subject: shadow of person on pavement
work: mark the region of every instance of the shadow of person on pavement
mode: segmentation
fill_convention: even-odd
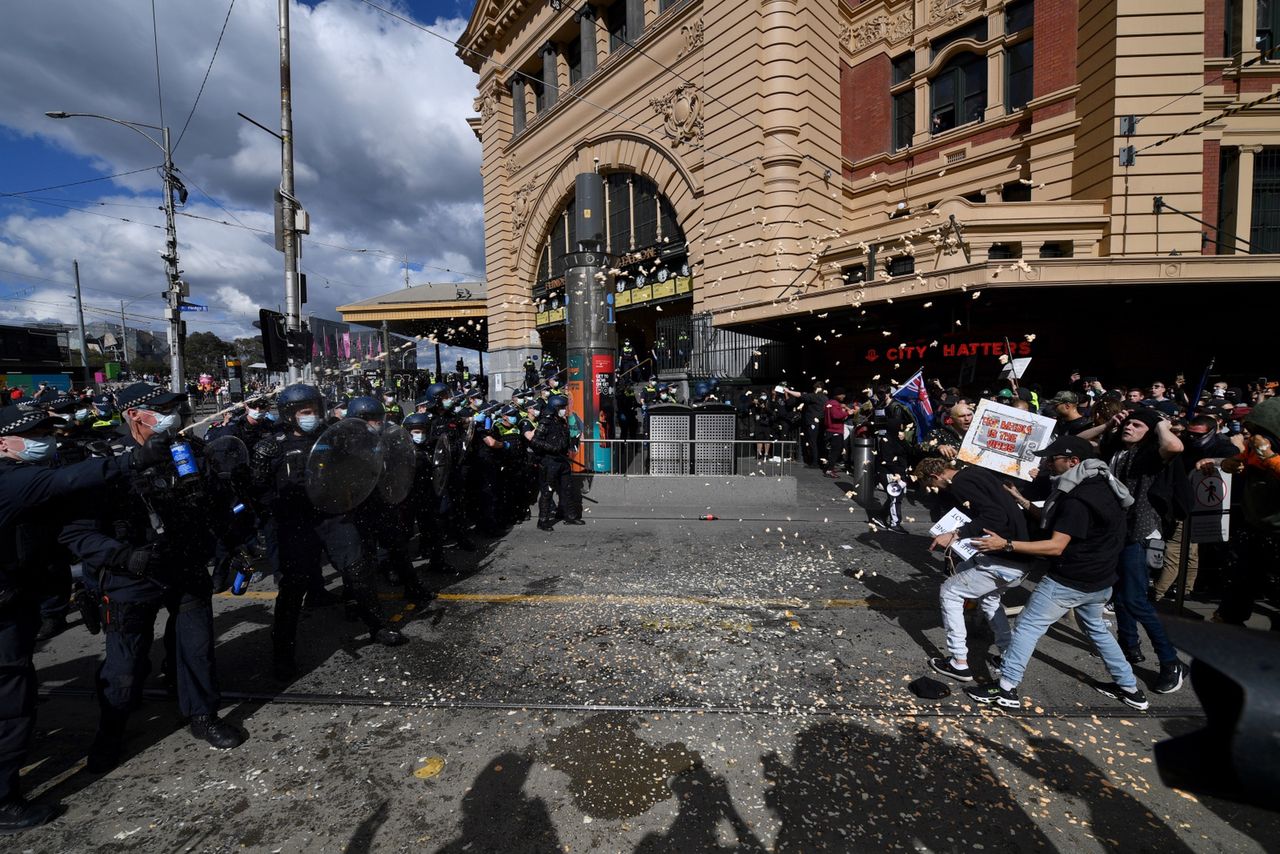
[[[457,854],[483,852],[503,852],[507,854],[549,854],[561,851],[559,839],[545,802],[540,798],[528,796],[522,792],[533,762],[533,758],[514,752],[507,752],[497,756],[486,765],[462,798],[462,822],[459,837],[437,850],[437,854]]]
[[[389,801],[383,800],[371,815],[358,825],[352,835],[350,840],[343,850],[345,854],[366,854],[373,849],[373,840],[381,826],[386,822],[389,812]]]
[[[675,774],[669,783],[679,802],[679,813],[666,833],[650,833],[643,838],[635,850],[635,854],[683,854],[687,852],[736,852],[740,854],[763,854],[767,850],[740,815],[733,803],[725,780],[711,773],[697,754],[689,767]],[[721,826],[726,826],[730,839],[722,839]]]
[[[764,801],[778,816],[780,827],[773,851],[779,854],[812,854],[819,851],[836,852],[904,850],[954,851],[981,848],[987,851],[1057,850],[1057,846],[1025,812],[1017,796],[999,781],[989,763],[972,748],[942,740],[926,723],[903,724],[896,733],[880,725],[849,720],[825,720],[798,733],[790,763],[773,752],[762,757],[767,790]]]
[[[1088,821],[1094,837],[1108,851],[1132,851],[1139,838],[1141,850],[1175,854],[1193,850],[1149,808],[1111,780],[1108,775],[1089,759],[1059,741],[1038,737],[1028,738],[1026,750],[974,734],[974,740],[1005,760],[1063,795],[1083,801],[1091,812]]]

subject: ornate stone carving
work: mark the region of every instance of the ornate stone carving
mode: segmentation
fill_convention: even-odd
[[[687,83],[681,85],[664,96],[651,99],[650,105],[663,119],[664,132],[673,142],[673,147],[701,139],[703,135],[703,97],[695,84]]]
[[[473,110],[480,114],[481,118],[486,121],[495,115],[501,103],[502,86],[495,78],[487,89],[483,90],[473,102]]]
[[[703,45],[705,36],[703,19],[698,19],[682,26],[680,32],[685,42],[685,46],[680,52],[680,57],[700,49]]]
[[[502,172],[508,177],[513,177],[519,172],[520,168],[514,156],[508,155],[502,162]]]
[[[894,15],[880,14],[865,20],[859,24],[847,24],[841,32],[841,44],[853,52],[860,51],[883,40],[893,44],[909,38],[914,28],[913,9],[909,7]]]
[[[932,0],[929,9],[929,24],[946,23],[953,23],[959,21],[966,12],[982,5],[983,0]]]
[[[537,189],[536,184],[532,179],[516,189],[512,207],[512,222],[513,230],[517,235],[523,232],[532,211],[534,195]]]

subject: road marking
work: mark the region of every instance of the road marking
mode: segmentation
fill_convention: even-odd
[[[762,608],[774,610],[837,610],[860,609],[887,610],[928,610],[938,607],[935,599],[843,598],[824,598],[809,600],[797,598],[759,599],[702,596],[603,594],[443,593],[437,594],[435,601],[443,603],[531,605],[589,605],[643,607],[671,607],[706,606],[725,608]],[[217,594],[224,598],[269,601],[277,597],[276,591],[247,591],[238,597],[228,592]],[[392,593],[381,593],[380,598],[386,601],[403,601],[403,597]]]

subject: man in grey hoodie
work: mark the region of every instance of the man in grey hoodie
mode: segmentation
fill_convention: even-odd
[[[1091,443],[1077,436],[1063,435],[1037,453],[1049,468],[1054,489],[1040,514],[1042,528],[1050,534],[1049,539],[1034,541],[1010,541],[989,530],[986,537],[971,541],[982,552],[1049,557],[1051,565],[1018,618],[1009,646],[1001,661],[1000,681],[966,688],[966,693],[979,704],[1021,708],[1021,698],[1016,691],[1040,637],[1069,610],[1075,610],[1078,622],[1095,645],[1115,683],[1096,685],[1098,691],[1140,711],[1150,706],[1115,637],[1109,631],[1102,613],[1117,577],[1117,561],[1125,539],[1125,509],[1133,504],[1133,497],[1096,456]],[[1034,506],[1022,496],[1014,494],[1022,508],[1029,510]]]

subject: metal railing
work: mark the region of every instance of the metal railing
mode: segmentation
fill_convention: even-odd
[[[794,441],[769,441],[712,439],[696,440],[668,439],[583,439],[579,440],[580,450],[574,459],[581,459],[581,468],[574,469],[585,473],[645,476],[657,475],[698,476],[736,475],[770,477],[789,475],[797,461],[798,443]]]

